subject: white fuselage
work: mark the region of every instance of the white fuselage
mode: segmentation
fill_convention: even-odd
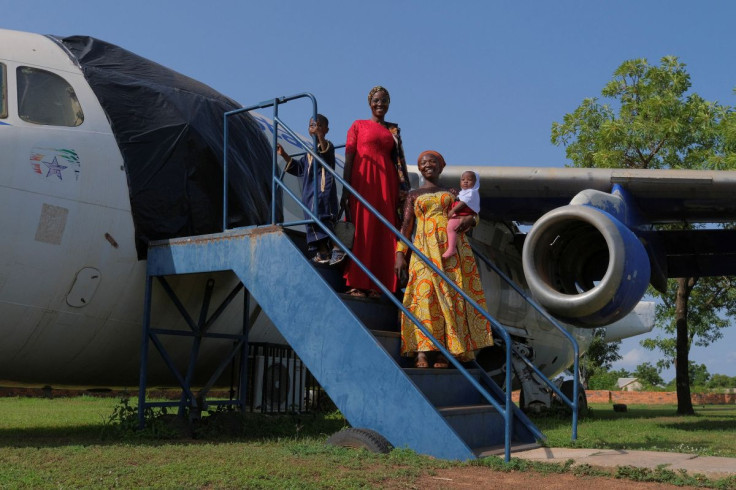
[[[141,312],[130,307],[141,304],[140,287],[145,276],[145,263],[137,261],[126,177],[122,158],[106,117],[80,70],[56,44],[42,36],[0,30],[0,63],[5,64],[8,109],[4,127],[0,127],[0,226],[3,231],[0,243],[0,318],[4,340],[0,344],[0,379],[25,379],[40,382],[45,378],[78,380],[95,369],[96,362],[113,357],[135,370],[137,355],[120,356],[119,345],[137,341]],[[17,72],[24,67],[36,68],[61,76],[73,89],[84,109],[84,122],[75,127],[34,124],[18,117]],[[72,292],[87,302],[78,307],[79,301],[69,297]]]

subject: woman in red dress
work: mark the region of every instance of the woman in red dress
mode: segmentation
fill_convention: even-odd
[[[345,152],[344,179],[385,218],[394,226],[398,225],[398,212],[400,204],[400,196],[410,189],[398,125],[384,120],[390,104],[390,95],[384,87],[377,86],[370,91],[368,99],[373,117],[367,120],[356,120],[348,131]],[[342,202],[350,211],[356,234],[352,251],[361,262],[392,292],[396,291],[396,277],[393,269],[396,238],[359,200],[344,190]],[[354,261],[347,263],[344,275],[349,294],[356,296],[380,296],[378,288]]]

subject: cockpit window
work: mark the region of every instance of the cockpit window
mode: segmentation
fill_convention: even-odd
[[[0,118],[7,118],[7,89],[6,68],[4,64],[0,63]]]
[[[18,106],[19,117],[26,122],[37,124],[74,127],[82,124],[84,117],[83,112],[73,88],[61,77],[48,71],[25,66],[17,68]]]

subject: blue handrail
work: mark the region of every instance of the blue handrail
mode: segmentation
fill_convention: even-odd
[[[294,157],[300,157],[305,155],[309,153],[305,151],[297,153],[289,155],[293,158]],[[342,148],[343,148],[347,145],[344,144],[336,145],[332,144],[335,150]],[[344,166],[336,159],[336,165],[342,167]]]
[[[579,345],[575,338],[555,319],[547,312],[497,266],[490,261],[476,246],[470,243],[472,249],[476,256],[482,260],[485,264],[495,272],[520,295],[529,304],[563,334],[572,345],[574,354],[573,369],[573,374],[574,378],[573,385],[573,396],[574,400],[569,400],[541,371],[522,354],[516,351],[517,356],[539,376],[560,398],[565,403],[572,409],[572,440],[577,440],[577,427],[579,406],[578,405],[579,381]]]
[[[274,120],[272,154],[272,176],[276,177],[277,163],[277,153],[276,146],[278,131],[278,105],[294,100],[302,98],[309,98],[312,103],[312,118],[316,121],[317,113],[317,105],[316,98],[310,93],[305,93],[298,94],[271,99],[246,107],[230,111],[224,113],[223,142],[223,231],[227,230],[227,223],[228,213],[227,209],[228,199],[228,142],[229,126],[228,121],[231,116],[254,110],[267,108],[272,106],[274,113]],[[271,224],[275,224],[276,220],[276,199],[273,197],[271,205]],[[276,195],[276,184],[275,179],[272,179],[272,196]],[[315,135],[313,138],[313,145],[316,150],[317,147],[317,140]],[[315,172],[314,181],[315,188],[317,188],[317,172]],[[315,198],[314,203],[314,210],[316,214],[317,202]],[[296,137],[296,140],[302,144],[301,138]]]

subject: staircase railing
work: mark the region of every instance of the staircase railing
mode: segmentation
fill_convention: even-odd
[[[286,97],[282,97],[264,101],[254,105],[224,113],[223,162],[223,231],[227,230],[228,212],[227,208],[228,202],[228,148],[229,118],[235,115],[269,107],[273,107],[273,122],[272,154],[271,219],[270,224],[276,224],[276,193],[277,181],[281,183],[282,189],[287,187],[277,178],[277,150],[276,146],[278,139],[279,124],[284,125],[278,117],[278,104],[284,104],[292,100],[303,98],[309,98],[312,104],[312,119],[317,120],[317,104],[316,99],[311,93],[302,93]],[[288,132],[303,146],[302,139],[292,131]],[[313,212],[317,215],[317,199],[313,199]],[[314,174],[314,188],[317,189],[317,170]],[[313,147],[317,148],[317,138],[313,135]],[[320,165],[330,170],[328,166],[320,158]],[[301,204],[301,200],[297,199],[297,203]]]
[[[509,285],[530,305],[556,328],[571,344],[574,352],[573,371],[574,380],[573,383],[573,400],[568,399],[557,387],[554,383],[541,372],[541,370],[515,348],[515,352],[520,359],[537,374],[540,379],[555,392],[556,395],[567,405],[571,408],[572,414],[572,440],[577,440],[577,429],[579,410],[578,398],[579,390],[579,345],[575,338],[555,319],[547,312],[497,266],[490,261],[479,249],[479,248],[471,243],[471,247],[477,258],[484,262],[484,264],[495,272]]]
[[[286,97],[280,97],[238,110],[225,113],[224,136],[224,177],[223,230],[227,229],[227,191],[228,117],[243,112],[273,106],[272,165],[272,201],[271,224],[277,224],[275,216],[276,186],[296,201],[309,217],[308,220],[280,224],[284,227],[307,223],[312,223],[320,227],[373,282],[377,285],[384,295],[400,309],[464,377],[478,393],[503,415],[505,426],[504,459],[509,462],[513,419],[516,407],[511,399],[512,373],[512,341],[510,335],[501,324],[451,280],[409,240],[405,237],[362,196],[322,159],[316,149],[316,139],[313,148],[307,147],[297,133],[287,126],[278,116],[278,105],[300,98],[310,98],[313,106],[313,118],[316,118],[317,110],[316,100],[312,94],[304,93]],[[279,125],[313,157],[315,164],[315,189],[318,165],[334,176],[335,181],[339,182],[356,198],[385,226],[434,272],[461,296],[465,301],[479,312],[490,323],[493,333],[503,338],[505,346],[505,388],[503,407],[448,350],[429,331],[359,259],[338,238],[330,229],[319,220],[316,210],[316,200],[314,198],[315,210],[308,209],[301,200],[278,176],[277,154],[276,149],[278,138]],[[539,439],[545,438],[526,417],[520,418]],[[486,374],[484,382],[492,386],[496,383]]]

